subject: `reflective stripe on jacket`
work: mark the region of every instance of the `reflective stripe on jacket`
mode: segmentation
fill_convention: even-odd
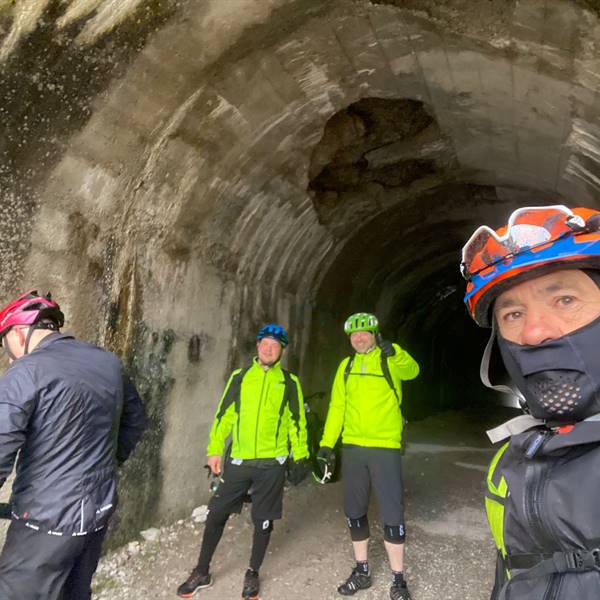
[[[339,365],[333,384],[330,403],[323,435],[321,446],[334,447],[341,432],[343,444],[375,447],[400,448],[402,435],[402,418],[400,406],[402,396],[401,381],[413,379],[419,374],[419,366],[409,354],[395,343],[396,354],[387,358],[390,374],[399,397],[397,398],[384,376],[381,366],[381,349],[377,347],[365,354],[355,353],[352,368],[345,382],[344,373],[350,357],[345,358]]]
[[[232,438],[231,456],[240,459],[251,459],[284,457],[289,454],[288,441],[295,461],[308,457],[305,411],[302,390],[298,378],[290,372],[284,371],[278,363],[264,371],[255,358],[249,369],[237,369],[230,376],[219,404],[211,430],[207,452],[209,456],[223,453],[226,438],[231,434]]]
[[[593,552],[600,544],[600,421],[583,421],[567,433],[561,434],[539,427],[514,436],[498,452],[492,462],[487,476],[486,512],[498,554],[495,585],[491,600],[597,600],[600,596],[600,552]]]

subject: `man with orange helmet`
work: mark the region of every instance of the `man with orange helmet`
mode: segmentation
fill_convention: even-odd
[[[498,553],[493,600],[592,600],[600,597],[600,391],[600,222],[599,211],[559,205],[521,208],[512,213],[506,226],[496,230],[481,225],[462,249],[461,271],[467,282],[465,302],[473,319],[481,326],[493,329],[482,360],[481,373],[483,384],[518,398],[525,414],[487,433],[494,442],[505,441],[492,461],[487,479],[486,511]],[[512,386],[491,384],[488,372],[490,354],[497,346]]]
[[[111,353],[59,332],[65,320],[59,306],[49,295],[43,296],[32,290],[0,309],[0,341],[9,358],[10,367],[0,379],[0,486],[10,474],[18,452],[16,474],[11,495],[12,519],[0,558],[0,597],[4,600],[85,600],[91,598],[90,583],[98,562],[107,524],[116,507],[116,466],[128,458],[146,427],[145,411],[135,388],[124,374],[120,361]]]

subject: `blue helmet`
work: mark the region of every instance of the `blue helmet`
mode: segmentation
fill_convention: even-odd
[[[258,342],[264,338],[271,338],[277,340],[284,349],[288,344],[288,339],[287,334],[284,328],[279,325],[273,323],[269,323],[261,327],[256,337]]]

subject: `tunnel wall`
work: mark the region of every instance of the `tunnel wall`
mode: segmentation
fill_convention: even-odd
[[[559,0],[485,3],[485,7],[462,2],[421,3],[318,0],[215,1],[155,4],[129,3],[132,12],[96,35],[88,35],[94,15],[82,14],[61,30],[58,5],[48,4],[45,22],[24,33],[6,56],[3,69],[19,73],[37,56],[20,86],[1,84],[11,124],[3,136],[3,240],[3,295],[25,287],[51,288],[65,307],[72,330],[117,351],[133,373],[148,402],[153,430],[123,476],[119,542],[146,525],[185,514],[209,493],[198,483],[210,420],[228,371],[250,358],[256,326],[273,319],[291,329],[288,364],[304,376],[308,394],[327,389],[333,366],[342,353],[338,325],[355,305],[379,311],[386,326],[401,339],[418,327],[401,319],[399,306],[438,270],[456,267],[451,241],[464,239],[475,223],[492,222],[522,198],[596,201],[598,45],[600,38],[597,16],[579,4]],[[445,149],[437,170],[389,189],[370,187],[363,193],[336,195],[332,210],[324,212],[309,184],[318,173],[314,154],[332,117],[364,98],[420,102],[436,124]],[[350,278],[353,250],[361,234],[376,246],[364,259],[386,264],[373,275],[367,267]],[[427,150],[427,140],[405,146],[384,143],[376,156],[384,164],[390,155],[418,161]],[[453,237],[429,251],[436,263],[420,269],[419,237],[448,229]],[[50,103],[32,92],[41,77],[47,94],[63,76],[80,84]],[[41,44],[50,37],[58,46],[48,63],[38,64]],[[381,259],[391,251],[372,234],[387,221],[393,260]],[[464,193],[465,186],[496,190],[488,195]],[[21,95],[27,102],[7,104],[8,93]],[[29,135],[27,121],[35,118],[39,126]],[[11,17],[3,16],[4,30],[10,35]]]

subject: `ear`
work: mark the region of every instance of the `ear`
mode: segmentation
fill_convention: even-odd
[[[19,328],[15,328],[15,333],[17,334],[18,340],[20,346],[25,346],[26,340],[26,334],[23,329]]]

